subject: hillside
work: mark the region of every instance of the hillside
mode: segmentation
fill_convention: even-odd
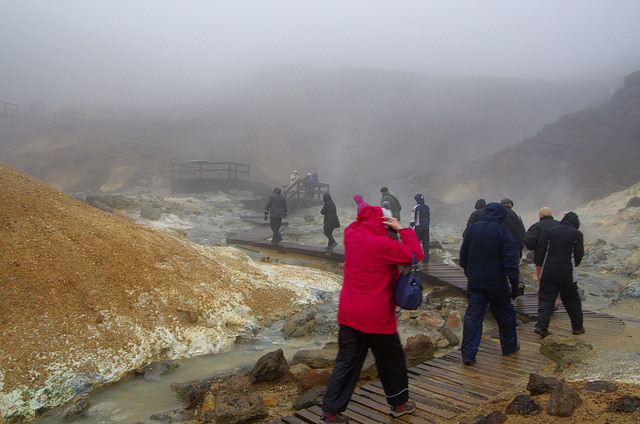
[[[171,161],[197,159],[246,163],[251,166],[252,178],[271,184],[286,182],[293,168],[304,172],[317,171],[322,179],[335,185],[347,182],[362,184],[381,178],[382,173],[429,172],[446,170],[515,144],[564,114],[600,104],[610,96],[609,86],[593,82],[553,82],[492,78],[471,78],[436,76],[399,71],[279,67],[258,73],[241,85],[212,94],[209,103],[162,110],[123,110],[115,106],[89,109],[70,108],[23,114],[17,118],[0,119],[0,153],[4,162],[25,171],[66,192],[91,189],[117,191],[137,186],[167,187]],[[385,167],[380,167],[380,158],[385,158]]]
[[[204,247],[91,207],[12,167],[0,163],[0,192],[4,193],[0,211],[0,238],[2,242],[0,253],[0,357],[3,365],[0,369],[0,421],[13,416],[29,416],[39,409],[57,406],[88,387],[112,382],[154,360],[207,354],[230,349],[237,335],[251,336],[263,324],[291,311],[292,304],[309,301],[311,290],[339,290],[339,280],[333,274],[279,264],[255,263],[237,249]]]
[[[437,187],[437,196],[449,203],[466,202],[472,204],[480,196],[494,201],[508,196],[523,208],[537,209],[542,205],[552,205],[556,209],[571,209],[582,203],[626,188],[640,181],[640,86],[640,71],[627,76],[624,81],[625,86],[616,91],[610,101],[596,107],[565,115],[532,137],[515,146],[473,162],[443,175]]]

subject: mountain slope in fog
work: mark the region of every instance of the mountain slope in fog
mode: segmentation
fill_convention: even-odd
[[[337,184],[375,180],[383,173],[417,172],[426,173],[457,166],[514,144],[566,113],[590,107],[605,101],[610,95],[607,86],[599,83],[559,83],[491,78],[436,77],[401,71],[384,71],[353,69],[328,70],[290,67],[279,67],[257,74],[243,85],[211,93],[209,104],[161,111],[119,110],[115,107],[98,110],[69,110],[18,117],[11,122],[0,122],[0,150],[3,160],[64,190],[90,187],[117,190],[140,181],[166,182],[166,178],[157,178],[159,164],[146,158],[165,158],[168,172],[170,160],[204,159],[218,161],[231,161],[249,164],[254,178],[276,183],[286,182],[293,168],[304,172],[317,171],[322,180]],[[122,183],[107,183],[115,177],[106,171],[91,175],[89,170],[119,168],[123,156],[113,152],[135,149],[142,151],[126,167],[129,177],[114,178]],[[74,155],[65,155],[60,148],[40,142],[49,132],[61,135],[57,138],[77,140],[83,151],[73,148]],[[59,174],[75,171],[72,179]],[[25,152],[24,146],[30,145],[36,147]],[[149,174],[149,165],[156,169]]]
[[[476,161],[443,176],[438,187],[438,197],[450,203],[474,200],[481,197],[491,200],[498,200],[506,195],[525,207],[536,208],[548,204],[557,209],[569,209],[581,203],[628,187],[640,181],[640,70],[627,76],[624,80],[625,86],[616,91],[609,102],[596,107],[565,115],[553,124],[547,126],[535,136],[525,140],[516,146]]]

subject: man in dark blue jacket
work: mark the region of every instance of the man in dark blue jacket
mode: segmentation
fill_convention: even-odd
[[[472,225],[466,231],[460,251],[460,265],[464,270],[468,280],[467,290],[468,306],[465,312],[461,350],[464,365],[469,365],[475,361],[481,339],[484,315],[488,303],[499,327],[501,348],[503,355],[511,355],[519,350],[516,329],[516,313],[510,299],[515,299],[519,293],[518,280],[519,276],[518,255],[512,236],[502,224],[507,215],[506,208],[499,203],[493,202],[484,207],[483,220]]]
[[[429,235],[430,217],[430,210],[429,206],[425,204],[425,200],[423,194],[416,194],[414,197],[416,204],[412,211],[410,222],[410,227],[414,229],[417,237],[421,241],[425,257],[422,261],[422,263],[427,264],[429,263],[429,243],[430,239]]]
[[[576,267],[580,264],[584,254],[583,236],[579,229],[579,218],[574,212],[568,212],[556,227],[549,228],[542,240],[542,253],[544,260],[540,279],[538,320],[534,331],[543,337],[549,335],[548,328],[550,320],[554,310],[555,302],[559,293],[566,310],[570,317],[573,334],[584,334],[583,319],[580,297],[578,293]]]
[[[286,199],[284,197],[281,193],[281,189],[277,187],[273,189],[273,193],[269,197],[264,209],[264,220],[270,219],[270,225],[273,234],[271,243],[276,244],[283,240],[280,232],[280,227],[283,218],[286,218],[288,212]]]

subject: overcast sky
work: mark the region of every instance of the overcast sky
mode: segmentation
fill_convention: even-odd
[[[35,100],[60,104],[107,102],[142,102],[146,100],[163,100],[204,91],[233,77],[242,77],[257,69],[282,64],[407,70],[425,72],[549,79],[565,78],[611,65],[619,61],[640,58],[640,1],[634,0],[470,0],[410,1],[350,0],[174,0],[0,0],[0,100],[26,104]]]

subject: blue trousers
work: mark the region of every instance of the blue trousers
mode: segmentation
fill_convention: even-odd
[[[359,379],[361,370],[369,348],[371,348],[375,358],[380,380],[383,386],[388,404],[394,406],[403,405],[408,399],[408,380],[405,356],[398,334],[368,334],[341,324],[339,331],[339,350],[323,401],[322,410],[324,414],[332,414],[345,411]]]
[[[477,354],[483,330],[483,323],[487,305],[489,305],[492,313],[498,324],[502,354],[509,355],[517,350],[516,314],[510,298],[510,289],[506,288],[503,290],[469,290],[467,294],[468,296],[468,306],[465,313],[463,328],[463,340],[461,346],[461,351],[463,359],[473,361]]]

